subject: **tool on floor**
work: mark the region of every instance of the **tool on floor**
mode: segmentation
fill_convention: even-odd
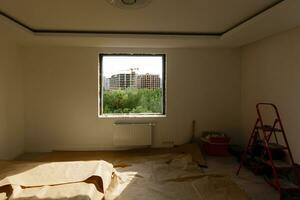
[[[264,176],[267,182],[277,190],[280,194],[281,200],[286,193],[300,193],[299,179],[299,175],[297,173],[296,165],[294,161],[282,123],[277,107],[271,103],[258,103],[256,106],[257,114],[258,116],[256,121],[246,149],[243,154],[236,175],[238,175],[242,166],[246,160],[250,156],[255,161],[251,168],[257,173],[262,166],[268,169],[270,173],[264,172]],[[275,113],[275,117],[274,121],[272,125],[266,125],[263,120],[261,109],[266,107],[270,107]],[[292,181],[287,176],[288,173],[293,173],[296,178]],[[261,147],[261,151],[257,151],[257,147]],[[285,159],[282,159],[282,156],[277,156],[283,154]],[[254,153],[253,149],[256,149],[255,153]],[[281,134],[281,138],[279,134]]]
[[[192,122],[192,136],[190,142],[191,143],[196,143],[196,122],[194,119]]]

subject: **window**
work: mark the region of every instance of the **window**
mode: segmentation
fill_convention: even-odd
[[[99,77],[99,116],[132,116],[165,115],[165,55],[154,55],[150,54],[145,55],[131,54],[100,54]]]

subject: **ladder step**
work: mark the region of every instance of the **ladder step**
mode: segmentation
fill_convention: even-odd
[[[276,183],[276,179],[272,178],[265,177],[266,181],[272,186],[276,189],[278,190],[291,191],[300,192],[300,186],[299,186],[288,180],[284,178],[280,178],[278,179],[279,181],[280,186],[278,187]]]
[[[272,126],[268,125],[264,125],[263,127],[259,126],[256,126],[256,128],[267,132],[272,132],[270,131],[277,132],[282,132],[282,130],[277,128],[273,128]]]
[[[280,144],[274,143],[269,143],[268,145],[270,149],[286,149],[288,148]]]
[[[286,162],[279,160],[273,160],[274,167],[278,169],[291,169],[295,167],[290,164]],[[263,160],[261,161],[269,166],[272,166],[272,164],[270,160]]]
[[[280,144],[274,143],[268,143],[269,148],[273,150],[286,149],[288,148]],[[262,141],[258,143],[260,144],[259,145],[264,147],[264,142]]]

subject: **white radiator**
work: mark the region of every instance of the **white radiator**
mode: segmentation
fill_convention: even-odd
[[[135,146],[147,146],[152,145],[152,129],[154,125],[155,124],[149,123],[115,123],[114,130],[114,146],[124,147]]]

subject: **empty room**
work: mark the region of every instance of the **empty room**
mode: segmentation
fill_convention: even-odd
[[[300,200],[300,134],[300,61],[300,0],[292,0],[134,0],[0,0],[0,199],[24,200],[35,199],[141,200]]]

